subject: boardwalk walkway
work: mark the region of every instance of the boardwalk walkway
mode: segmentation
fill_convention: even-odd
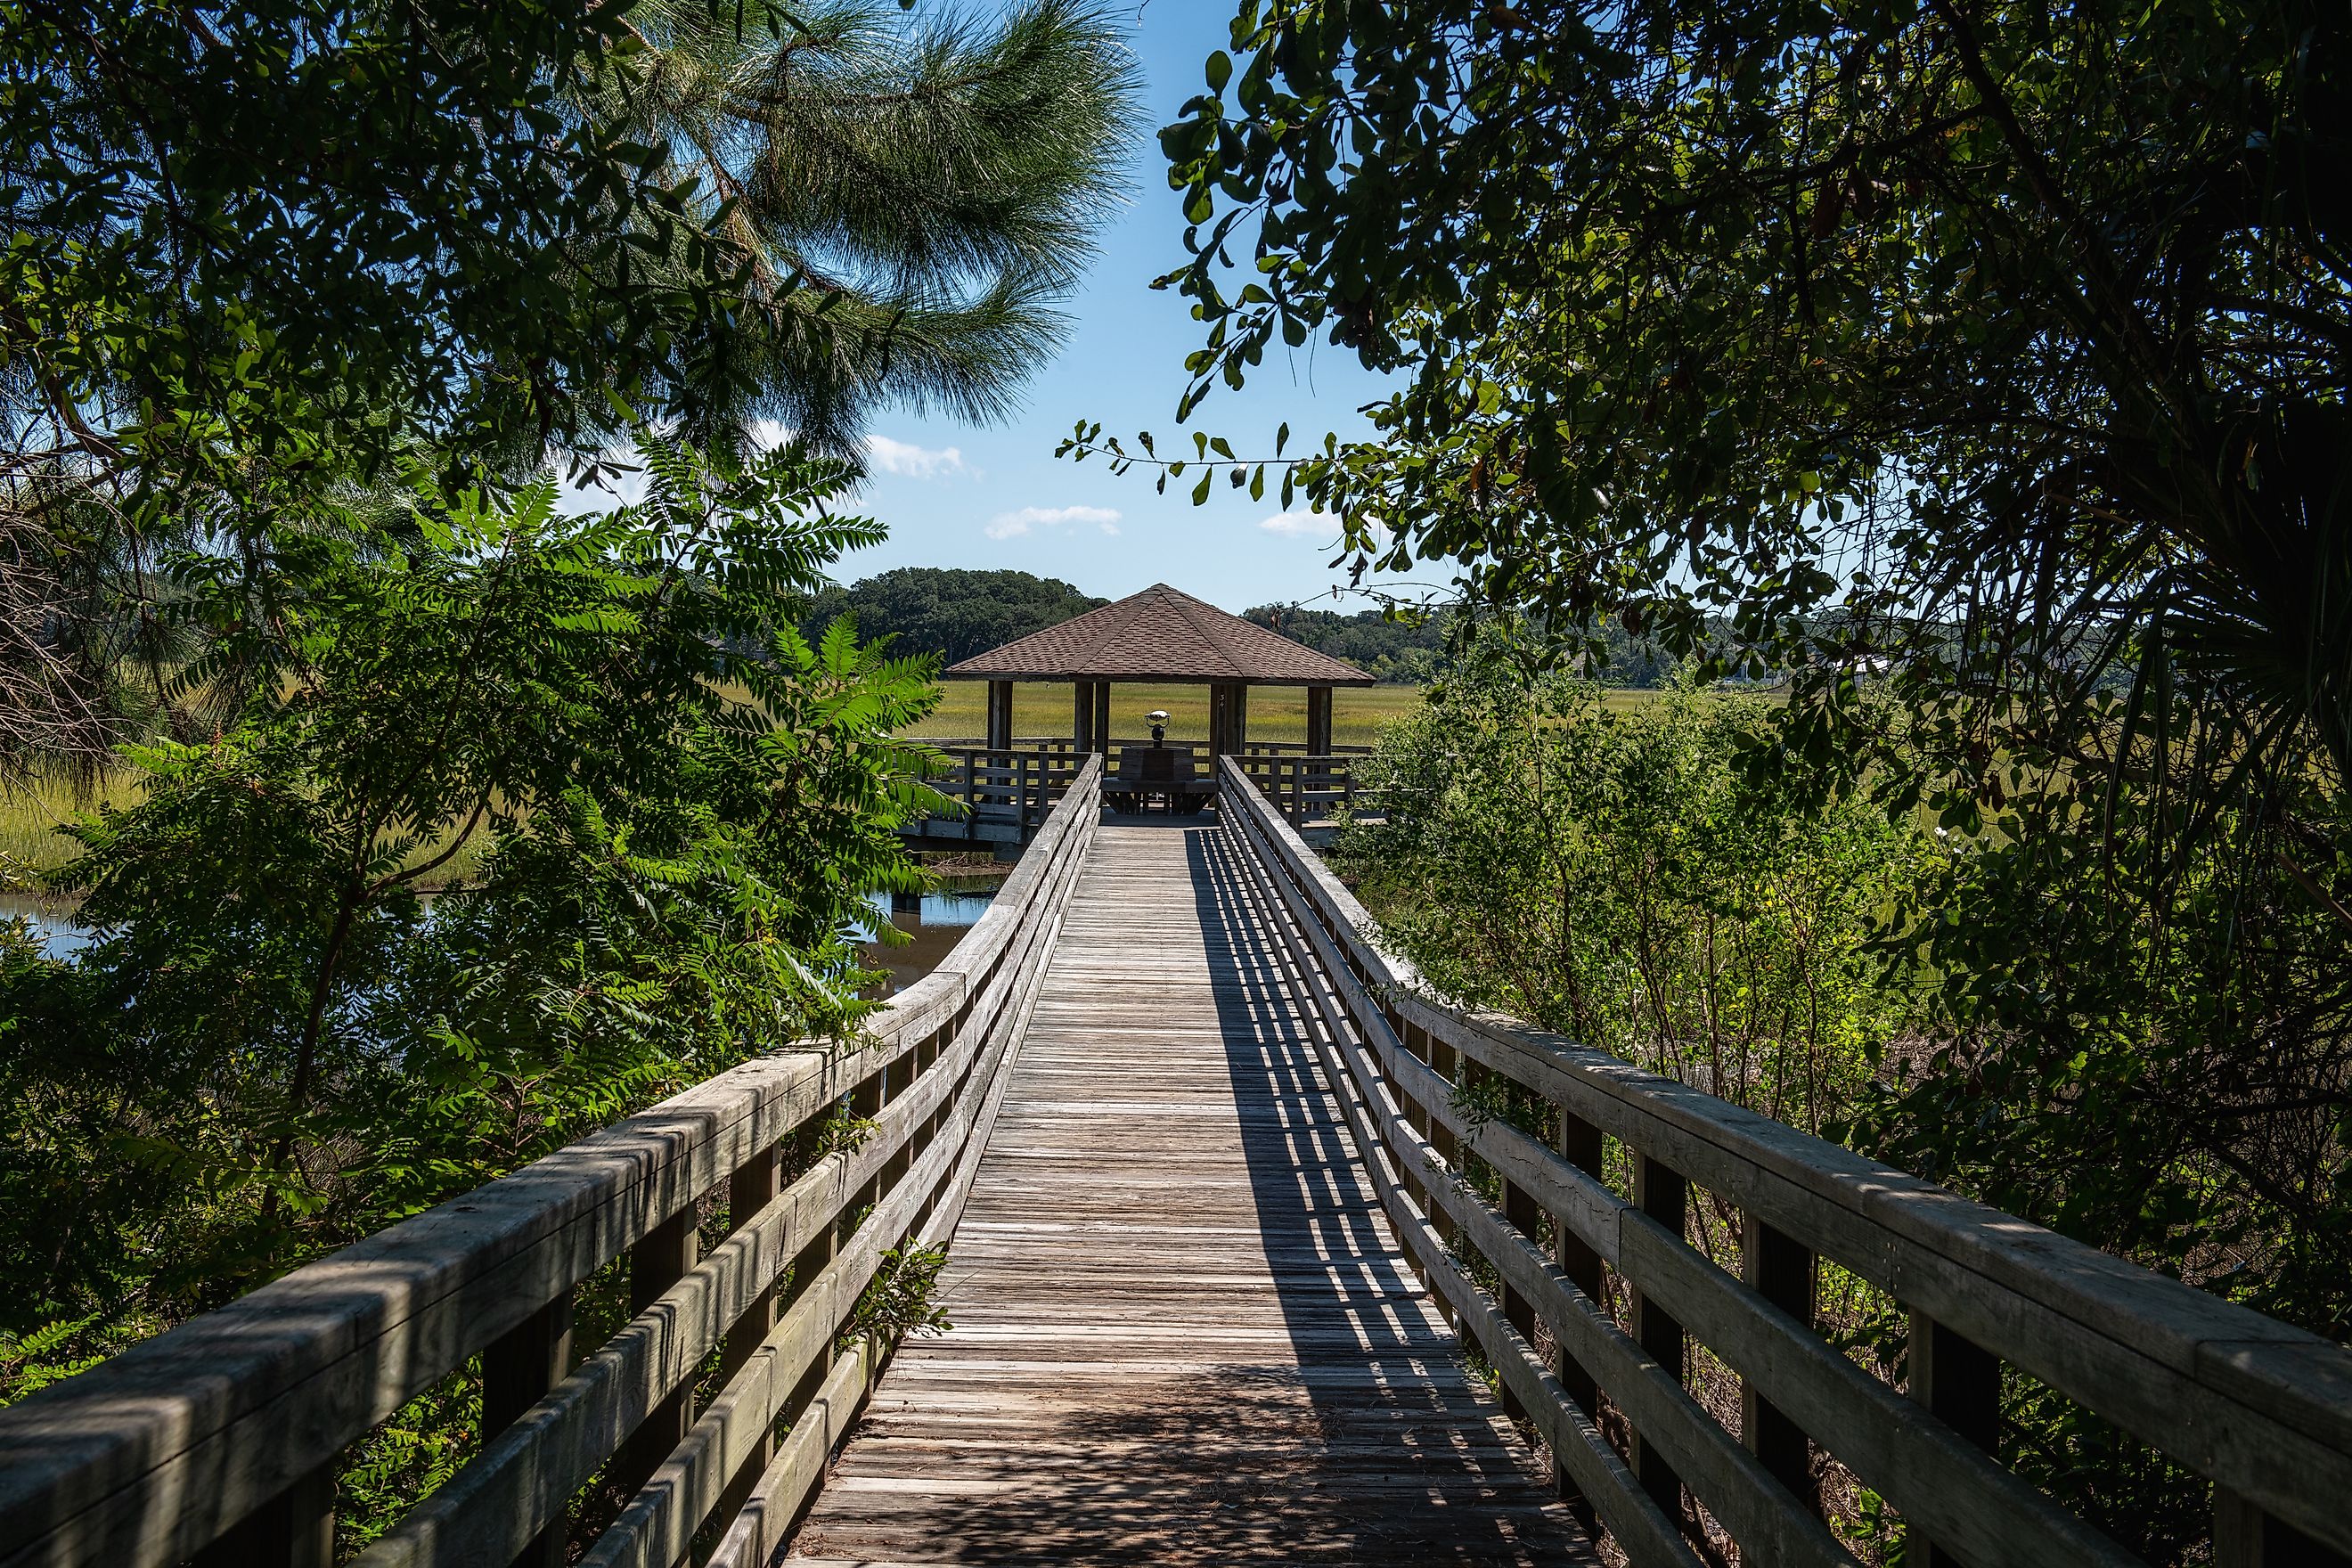
[[[1102,828],[1082,874],[948,1267],[952,1332],[902,1347],[793,1547],[794,1561],[857,1563],[1584,1563],[1597,1561],[1486,1394],[1457,1360],[1454,1340],[1401,1259],[1286,994],[1230,848],[1214,827],[1114,825]]]

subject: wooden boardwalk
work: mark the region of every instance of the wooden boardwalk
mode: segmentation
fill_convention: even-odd
[[[1231,848],[1211,826],[1108,825],[1092,846],[952,1251],[945,1280],[953,1331],[903,1345],[791,1550],[794,1562],[840,1563],[1597,1563],[1400,1257],[1286,993]]]

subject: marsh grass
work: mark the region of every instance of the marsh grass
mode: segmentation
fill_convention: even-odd
[[[1170,712],[1169,739],[1204,743],[1208,738],[1209,692],[1205,685],[1113,684],[1111,694],[1111,725],[1113,736],[1143,738],[1150,731],[1143,714],[1158,709]],[[1336,745],[1371,745],[1385,724],[1420,710],[1424,700],[1423,688],[1402,686],[1339,689],[1334,692],[1333,739]],[[1068,683],[1023,682],[1014,685],[1013,725],[1015,736],[1069,736],[1073,719],[1073,689]],[[1306,738],[1306,695],[1303,687],[1253,688],[1248,702],[1248,734],[1256,741],[1298,743]],[[985,732],[986,682],[944,682],[942,702],[929,718],[908,732],[937,738],[977,738]]]
[[[127,809],[143,799],[141,775],[127,765],[108,773],[94,784],[79,784],[60,776],[41,777],[29,785],[14,785],[0,790],[0,892],[70,863],[80,852],[79,844],[58,830],[80,818],[107,807]],[[477,879],[494,839],[483,830],[477,833],[451,859],[421,881],[427,890],[463,885]],[[411,864],[430,858],[446,845],[445,838],[415,853]]]
[[[0,886],[16,871],[44,872],[64,865],[79,854],[80,845],[58,830],[107,805],[121,808],[135,804],[142,796],[136,775],[126,770],[109,773],[94,784],[79,784],[60,776],[44,776],[31,784],[0,787]]]

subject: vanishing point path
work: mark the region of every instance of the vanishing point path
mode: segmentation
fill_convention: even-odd
[[[1488,1392],[1463,1365],[1455,1339],[1401,1256],[1318,1068],[1238,859],[1218,827],[1105,825],[1081,871],[943,1280],[953,1331],[902,1344],[797,1538],[793,1560],[837,1563],[1585,1563],[1598,1561]]]

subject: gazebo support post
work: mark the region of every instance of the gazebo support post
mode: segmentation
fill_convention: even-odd
[[[1094,706],[1093,749],[1097,753],[1108,757],[1111,736],[1110,720],[1111,681],[1097,680],[1092,683]]]
[[[1319,757],[1330,755],[1332,743],[1334,689],[1328,685],[1311,685],[1307,688],[1306,747],[1308,755]]]
[[[1081,757],[1095,750],[1095,682],[1082,679],[1074,683],[1073,735],[1073,751]]]
[[[1244,754],[1246,744],[1246,685],[1237,682],[1215,682],[1211,684],[1210,748],[1212,758],[1227,754]]]
[[[987,723],[986,747],[992,752],[1009,752],[1012,749],[1013,681],[992,679],[988,684]]]

